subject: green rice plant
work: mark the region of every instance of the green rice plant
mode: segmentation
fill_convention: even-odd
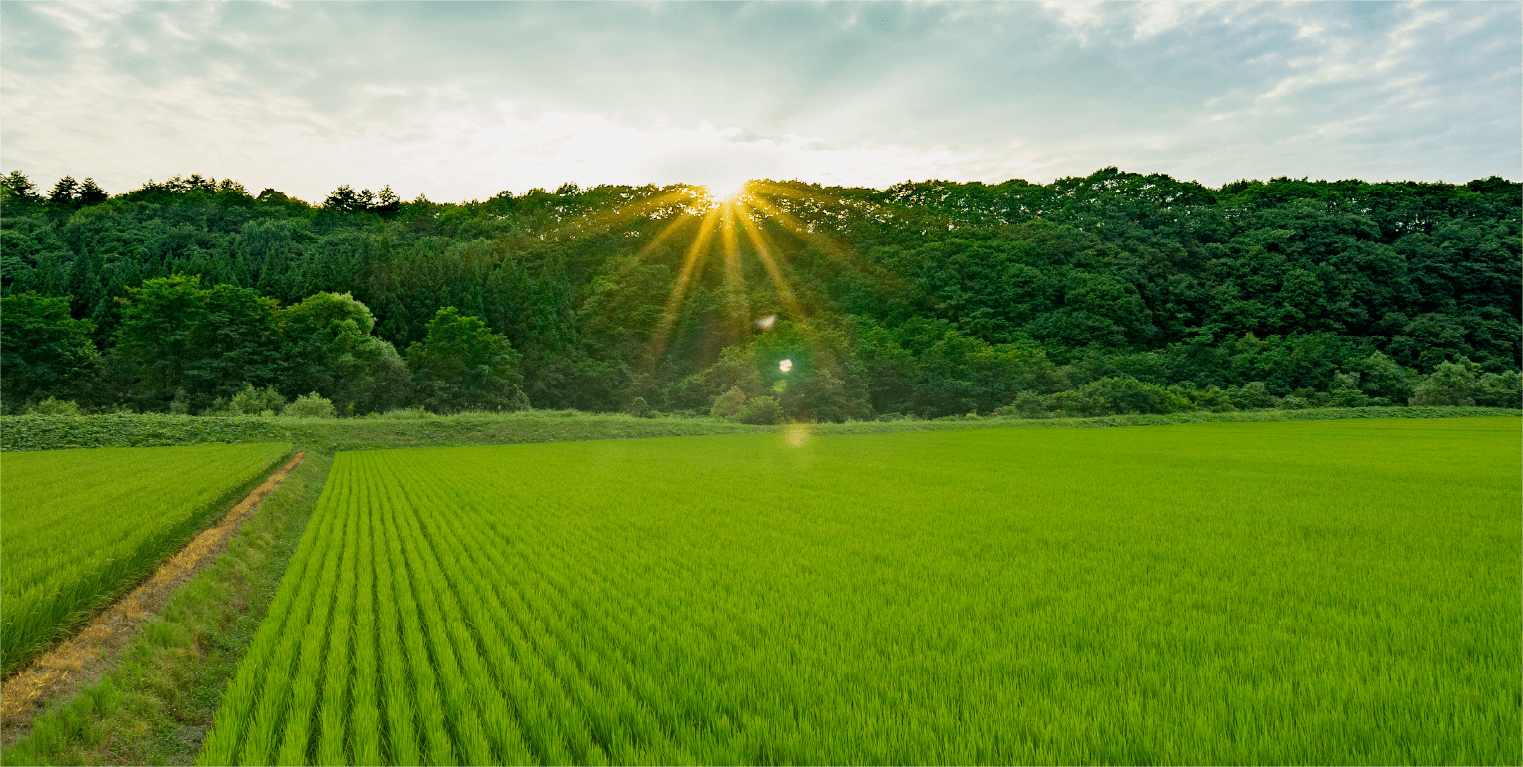
[[[0,477],[0,495],[4,499],[3,556],[0,560],[0,644],[5,672],[13,670],[138,581],[210,523],[290,454],[289,443],[7,453]]]
[[[333,595],[293,591],[313,605],[266,623],[222,706],[255,723],[267,705],[278,728],[236,741],[229,763],[271,762],[284,738],[295,744],[279,758],[366,763],[1350,763],[1518,763],[1522,697],[1523,485],[1519,419],[1480,419],[1197,423],[1161,429],[998,429],[861,435],[777,434],[351,453],[337,456],[322,505],[280,594],[316,580]],[[300,648],[315,626],[325,626],[322,662],[304,672]],[[308,706],[302,674],[321,695]],[[348,752],[324,738],[342,731]],[[221,713],[203,761],[221,736]],[[239,686],[245,673],[272,683]],[[297,682],[273,685],[274,668]],[[281,642],[261,646],[267,627]]]

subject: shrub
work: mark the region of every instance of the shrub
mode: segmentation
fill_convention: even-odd
[[[1264,382],[1252,382],[1228,390],[1228,396],[1233,405],[1241,409],[1259,409],[1272,407],[1274,402]]]
[[[1416,406],[1468,406],[1476,404],[1470,393],[1476,382],[1472,364],[1462,357],[1460,362],[1446,362],[1439,364],[1432,374],[1426,377],[1409,400],[1409,404]]]
[[[782,409],[777,399],[772,397],[762,396],[748,399],[739,415],[738,421],[748,424],[768,425],[780,423],[782,416]]]
[[[730,390],[716,397],[710,412],[711,417],[728,419],[738,415],[742,410],[747,395],[737,386],[732,386]]]
[[[74,416],[80,414],[78,404],[71,400],[59,400],[51,396],[32,406],[27,413],[34,415]]]
[[[422,420],[436,418],[435,414],[429,413],[422,405],[413,405],[406,408],[397,408],[386,411],[369,414],[367,418],[394,420]]]
[[[1294,395],[1288,395],[1279,399],[1275,404],[1276,408],[1282,410],[1295,410],[1306,409],[1311,405],[1305,398]]]
[[[1487,374],[1480,377],[1472,391],[1473,397],[1478,405],[1495,407],[1518,408],[1523,402],[1523,379],[1516,370],[1500,374]]]
[[[1018,393],[1011,403],[998,409],[996,415],[1026,419],[1042,419],[1051,418],[1052,414],[1045,405],[1042,397],[1032,392],[1024,391]]]
[[[304,418],[336,418],[336,409],[331,401],[322,397],[315,391],[307,395],[297,397],[290,405],[286,406],[284,415]]]
[[[629,415],[640,418],[646,418],[651,417],[651,408],[643,397],[636,396],[624,409],[624,412]]]
[[[232,414],[255,415],[277,415],[282,411],[285,405],[285,400],[273,386],[268,386],[263,389],[257,389],[251,384],[245,384],[244,388],[233,396],[229,408]]]
[[[1360,389],[1371,397],[1388,399],[1394,402],[1407,401],[1413,394],[1413,388],[1408,379],[1408,371],[1387,356],[1379,352],[1376,352],[1352,365],[1360,375]]]

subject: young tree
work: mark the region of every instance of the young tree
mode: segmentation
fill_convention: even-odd
[[[372,412],[371,408],[387,409],[405,404],[408,386],[396,394],[404,395],[392,403],[372,389],[377,385],[377,376],[389,376],[382,370],[403,363],[390,343],[371,335],[376,323],[374,316],[366,305],[354,299],[351,294],[321,292],[280,311],[283,340],[280,368],[281,387],[288,392],[314,392],[331,401],[341,414],[356,415]],[[404,367],[400,381],[388,381],[385,387],[393,389],[408,378]]]
[[[86,206],[99,204],[108,200],[111,196],[98,186],[92,178],[86,178],[80,186],[76,199],[79,206]]]
[[[78,182],[70,176],[66,175],[57,181],[49,195],[49,201],[55,206],[66,209],[72,209],[76,207],[76,199],[79,188]]]
[[[519,410],[529,406],[521,390],[522,377],[519,371],[520,356],[505,337],[491,332],[479,317],[463,315],[453,306],[440,308],[427,326],[425,339],[408,346],[407,361],[414,374],[418,400],[433,412],[446,413],[474,409],[497,410]]]
[[[1410,399],[1410,404],[1416,406],[1467,406],[1476,404],[1471,392],[1475,384],[1474,364],[1462,357],[1459,362],[1445,362],[1439,363],[1433,373],[1424,379]]]
[[[14,170],[0,179],[0,208],[8,214],[24,213],[32,207],[41,203],[44,199],[38,192],[35,186],[21,170]]]

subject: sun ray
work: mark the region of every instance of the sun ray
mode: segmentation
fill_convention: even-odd
[[[556,238],[573,235],[584,236],[591,234],[600,234],[624,225],[642,216],[646,216],[681,201],[692,197],[692,192],[689,188],[659,193],[654,196],[634,201],[591,216],[578,216],[561,223],[546,233],[547,237]]]
[[[644,372],[652,372],[664,352],[680,306],[692,277],[705,260],[708,245],[715,230],[715,222],[719,215],[719,208],[714,208],[704,215],[697,234],[687,252],[682,269],[668,299],[657,327],[651,337],[647,352]]]
[[[755,249],[760,260],[771,278],[792,318],[796,321],[804,319],[804,314],[777,262],[773,257],[767,239],[748,211],[738,217],[747,236]]]
[[[828,256],[837,260],[845,260],[849,251],[830,237],[815,231],[788,212],[787,212],[758,194],[749,196],[747,201],[767,218],[776,222],[797,235],[817,245]]]
[[[727,200],[720,205],[721,219],[719,227],[724,255],[727,318],[732,328],[737,328],[740,335],[745,335],[749,327],[749,302],[739,261],[740,257],[736,219],[744,215],[738,200]]]

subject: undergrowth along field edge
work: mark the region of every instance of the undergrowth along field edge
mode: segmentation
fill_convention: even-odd
[[[779,427],[740,424],[713,418],[642,418],[621,414],[598,414],[573,411],[522,411],[510,413],[473,413],[405,419],[372,418],[332,419],[244,416],[218,417],[158,414],[114,414],[71,416],[0,416],[0,451],[7,452],[84,448],[290,441],[298,448],[325,452],[427,446],[455,446],[768,432]],[[824,433],[875,433],[976,428],[1088,428],[1209,422],[1266,422],[1363,418],[1442,418],[1523,415],[1523,410],[1502,408],[1415,406],[1185,413],[1165,415],[1132,414],[1085,418],[1026,419],[1007,417],[966,416],[932,420],[854,421],[814,425]]]

